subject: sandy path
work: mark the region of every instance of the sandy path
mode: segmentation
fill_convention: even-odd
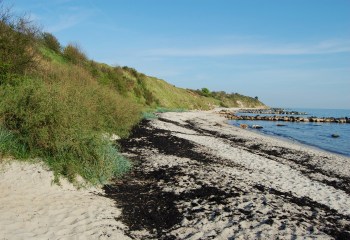
[[[14,161],[0,161],[0,239],[109,239],[130,239],[124,235],[122,230],[124,226],[113,218],[120,216],[120,212],[109,199],[96,195],[102,191],[94,189],[77,190],[70,184],[62,179],[62,186],[52,185],[53,174],[39,163],[30,163]]]
[[[120,142],[124,153],[138,163],[131,177],[104,188],[108,196],[116,200],[117,205],[122,208],[121,220],[129,227],[129,232],[134,238],[181,239],[297,239],[350,239],[350,158],[340,156],[309,148],[295,143],[285,142],[227,125],[221,117],[209,112],[190,112],[186,113],[165,113],[150,122],[143,122],[139,128],[135,130],[131,138]]]

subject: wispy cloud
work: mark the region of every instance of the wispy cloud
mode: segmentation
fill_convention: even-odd
[[[50,33],[51,32],[55,33],[63,30],[74,26],[78,24],[81,20],[78,16],[74,16],[74,15],[72,16],[60,16],[60,18],[57,23],[48,27],[47,29]]]
[[[93,16],[97,14],[97,9],[93,7],[88,7],[80,5],[75,4],[72,0],[55,0],[53,7],[57,8],[60,12],[59,16],[55,20],[55,22],[48,25],[47,30],[54,33],[59,32],[63,30],[71,28],[85,21]],[[51,10],[50,8],[50,11],[58,12],[55,10]]]
[[[148,56],[177,57],[215,57],[224,56],[247,55],[299,55],[324,54],[350,52],[350,40],[341,40],[328,40],[313,44],[271,44],[266,43],[246,44],[228,44],[220,46],[197,47],[193,48],[164,48],[148,50],[143,53]]]
[[[86,11],[78,13],[74,14],[65,14],[61,15],[56,23],[52,25],[47,27],[47,30],[50,32],[56,33],[61,31],[75,26],[82,22],[88,18],[92,15],[92,12],[87,12]]]

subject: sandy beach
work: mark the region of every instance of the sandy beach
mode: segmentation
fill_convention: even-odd
[[[122,153],[134,162],[134,170],[122,179],[116,180],[100,189],[77,190],[70,184],[63,181],[61,186],[52,184],[53,174],[40,164],[2,161],[0,171],[0,239],[167,239],[350,239],[350,158],[325,152],[299,144],[262,135],[226,124],[226,120],[214,111],[193,111],[177,113],[162,113],[155,119],[142,121],[133,131],[129,139],[119,140]]]
[[[329,153],[295,143],[280,140],[228,125],[225,119],[212,112],[161,113],[158,119],[143,122],[134,132],[130,139],[120,142],[124,154],[135,161],[135,169],[131,176],[105,188],[107,195],[116,201],[116,205],[122,209],[121,221],[128,226],[128,234],[136,239],[144,238],[169,239],[350,239],[350,158]]]

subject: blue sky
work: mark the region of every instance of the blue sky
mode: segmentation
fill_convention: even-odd
[[[34,0],[5,1],[4,2],[11,5],[16,12],[27,12],[34,21],[42,26],[43,30],[53,33],[63,45],[71,42],[78,43],[90,58],[113,65],[130,66],[148,75],[159,77],[179,87],[198,89],[205,87],[217,91],[236,92],[258,98],[270,106],[283,107],[350,108],[350,0],[193,0]]]

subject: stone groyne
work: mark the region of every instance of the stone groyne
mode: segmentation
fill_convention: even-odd
[[[286,110],[282,108],[270,108],[268,109],[240,109],[239,112],[242,113],[259,114],[267,114],[284,115],[307,115],[307,113],[306,112],[290,111]]]
[[[220,111],[219,114],[226,117],[227,119],[232,120],[248,120],[252,121],[256,120],[269,121],[274,121],[295,122],[307,122],[328,123],[350,123],[350,118],[346,117],[342,118],[326,117],[328,118],[322,117],[323,118],[315,117],[305,117],[285,116],[280,116],[276,115],[270,116],[262,116],[258,115],[254,116],[249,116],[241,115],[239,116],[232,112],[224,111]]]

